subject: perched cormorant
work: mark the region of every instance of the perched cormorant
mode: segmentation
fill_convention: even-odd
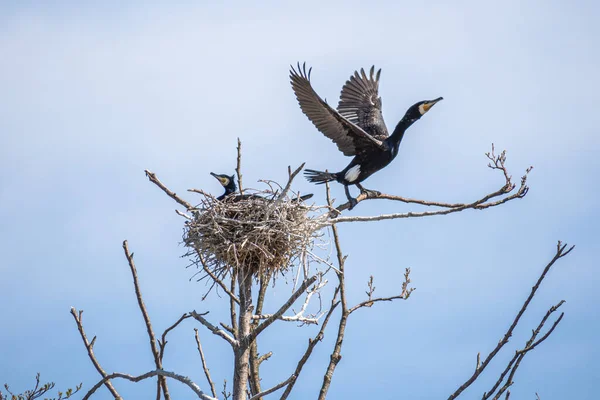
[[[225,191],[221,196],[217,197],[217,200],[221,201],[231,194],[236,192],[237,188],[234,175],[230,176],[223,174],[216,174],[210,171],[210,174],[218,180],[220,184],[224,187]]]
[[[221,196],[217,197],[217,200],[221,201],[237,191],[237,187],[235,183],[235,179],[234,175],[230,176],[223,174],[216,174],[212,172],[210,174],[218,180],[224,188],[225,192]],[[258,199],[264,199],[266,198],[253,194],[239,194],[233,198],[235,202],[243,199],[257,198]],[[310,199],[314,194],[306,194],[292,200],[297,202],[297,200],[304,201]]]
[[[368,77],[362,68],[360,75],[357,70],[343,86],[337,110],[328,105],[314,90],[310,83],[311,68],[306,73],[306,66],[298,64],[298,72],[292,67],[290,73],[291,83],[301,109],[318,130],[333,141],[345,156],[355,156],[345,169],[336,173],[332,173],[306,169],[304,174],[310,182],[321,184],[334,180],[344,185],[351,209],[357,204],[357,200],[350,196],[348,185],[355,185],[366,194],[379,192],[366,190],[360,183],[376,172],[388,165],[397,155],[399,146],[406,130],[443,98],[418,102],[409,108],[390,136],[383,119],[381,108],[381,99],[378,94],[378,88],[381,69],[374,73],[374,65],[371,69]]]

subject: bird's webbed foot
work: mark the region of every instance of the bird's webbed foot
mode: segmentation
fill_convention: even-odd
[[[381,195],[381,192],[374,190],[370,190],[365,188],[361,185],[360,184],[356,184],[356,186],[360,189],[361,193],[364,193],[367,197],[371,198],[373,197],[377,197]]]

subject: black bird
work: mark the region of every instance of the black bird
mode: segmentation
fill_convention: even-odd
[[[306,169],[305,176],[311,182],[319,184],[335,180],[345,186],[345,192],[352,209],[357,203],[356,199],[350,196],[348,185],[355,185],[366,194],[379,194],[379,192],[367,190],[360,183],[374,173],[387,166],[397,155],[399,146],[407,129],[443,98],[418,102],[409,108],[390,136],[383,118],[381,108],[382,103],[378,93],[379,80],[381,69],[375,74],[373,65],[368,77],[363,69],[354,73],[342,88],[337,110],[328,105],[313,89],[310,82],[311,67],[306,73],[306,66],[298,64],[298,71],[291,67],[290,75],[291,83],[301,109],[318,130],[333,141],[345,156],[355,156],[345,169],[336,173],[332,173]]]
[[[210,174],[218,180],[224,188],[225,192],[221,196],[217,197],[217,200],[221,201],[237,191],[237,187],[235,183],[235,179],[234,175],[230,176],[223,174],[216,174],[212,172]],[[238,194],[236,197],[232,197],[233,201],[239,201],[243,199],[251,199],[249,198],[264,199],[266,198],[253,194]],[[298,201],[296,200],[304,201],[310,199],[314,194],[308,194],[296,198],[292,201]]]
[[[210,174],[218,180],[220,184],[224,187],[225,191],[221,196],[217,197],[217,200],[221,201],[231,194],[236,192],[237,188],[236,183],[235,185],[234,175],[230,176],[223,174],[216,174],[210,171]]]

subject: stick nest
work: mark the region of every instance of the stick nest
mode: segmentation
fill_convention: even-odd
[[[315,208],[287,196],[278,200],[276,191],[266,190],[242,197],[233,194],[222,202],[207,194],[202,193],[203,198],[192,219],[187,222],[184,237],[185,244],[194,250],[204,267],[219,278],[233,272],[245,275],[249,273],[256,277],[268,273],[274,276],[278,273],[285,273],[295,261],[305,262],[318,230],[322,227],[319,216],[309,216]]]

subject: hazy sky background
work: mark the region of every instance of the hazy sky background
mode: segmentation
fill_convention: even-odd
[[[342,85],[355,69],[375,65],[383,69],[380,86],[386,123],[392,128],[411,104],[443,95],[445,99],[407,132],[396,161],[366,182],[366,187],[398,195],[444,201],[471,201],[503,185],[501,173],[487,169],[484,155],[492,143],[508,152],[508,166],[515,180],[532,164],[528,197],[494,209],[431,218],[340,226],[347,261],[349,302],[363,301],[368,275],[374,275],[379,296],[397,293],[405,267],[411,267],[415,292],[408,302],[387,303],[353,314],[329,398],[427,399],[446,398],[474,371],[477,351],[487,354],[501,338],[560,239],[578,246],[572,254],[554,267],[507,348],[464,398],[480,398],[550,306],[565,298],[565,317],[553,335],[523,361],[512,391],[515,398],[596,399],[600,350],[598,247],[600,150],[598,101],[600,57],[597,1],[520,1],[490,2],[436,0],[427,2],[261,2],[260,6],[234,1],[225,6],[184,3],[101,2],[85,6],[72,2],[0,2],[0,350],[0,380],[21,391],[30,386],[37,371],[62,388],[83,382],[85,391],[98,381],[68,310],[72,306],[84,309],[84,325],[90,338],[97,334],[96,355],[106,370],[139,374],[154,368],[145,330],[120,242],[128,239],[138,267],[143,292],[156,332],[161,332],[187,310],[210,310],[213,321],[224,320],[222,302],[216,295],[201,303],[205,285],[193,282],[180,244],[183,220],[174,213],[175,203],[147,181],[142,170],[151,169],[175,191],[195,201],[185,190],[194,186],[219,194],[222,189],[208,172],[234,173],[236,137],[243,139],[245,184],[260,188],[258,178],[285,180],[287,166],[306,162],[311,169],[342,169],[348,161],[301,113],[288,82],[289,64],[304,60],[313,68],[313,86],[334,105]],[[274,350],[274,356],[262,366],[265,388],[288,377],[316,329],[280,324],[261,339],[261,351]],[[193,337],[194,322],[188,321],[170,336],[164,368],[192,377],[207,391]],[[334,323],[300,378],[293,399],[316,398],[334,338]],[[218,386],[229,376],[232,357],[226,345],[200,328],[208,362]],[[366,202],[347,215],[367,215],[420,209],[394,203]],[[154,382],[135,384],[119,381],[114,384],[125,398],[146,398],[155,394]],[[316,192],[316,202],[324,202],[323,189],[298,178],[295,190]],[[173,398],[193,398],[187,388],[172,382]],[[290,289],[282,284],[274,289],[279,299]],[[334,196],[344,198],[342,185],[333,186]],[[94,398],[111,398],[103,387]]]

